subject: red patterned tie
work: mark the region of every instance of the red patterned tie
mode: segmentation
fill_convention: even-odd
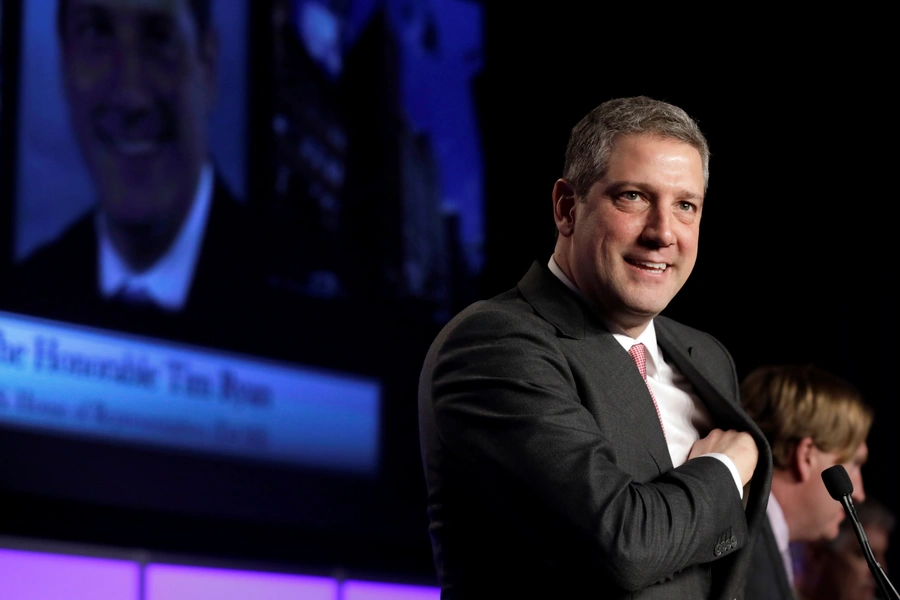
[[[647,375],[645,351],[645,346],[641,343],[636,343],[630,348],[629,353],[638,368],[640,373],[644,380],[653,402],[665,438],[667,439],[659,407],[654,395],[647,381]]]

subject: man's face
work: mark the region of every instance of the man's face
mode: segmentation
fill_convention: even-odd
[[[201,38],[187,0],[70,0],[61,27],[63,75],[74,128],[98,190],[103,208],[114,221],[131,225],[179,224],[190,206],[200,169],[207,156],[207,121],[214,99],[215,41],[210,33]]]
[[[616,139],[605,177],[593,184],[583,202],[576,200],[572,206],[574,225],[572,232],[560,232],[564,236],[572,235],[566,251],[574,282],[588,300],[607,318],[624,329],[638,332],[667,305],[684,284],[693,269],[697,255],[699,228],[704,195],[704,180],[700,154],[693,146],[677,140],[644,134],[633,134]]]
[[[838,536],[840,525],[845,516],[842,504],[831,497],[821,478],[821,472],[838,463],[839,457],[837,452],[822,452],[815,448],[813,449],[817,475],[808,480],[806,510],[806,514],[803,541],[831,540]],[[868,446],[863,442],[856,451],[851,459],[843,464],[853,485],[852,499],[856,504],[866,499],[861,469],[868,457]]]

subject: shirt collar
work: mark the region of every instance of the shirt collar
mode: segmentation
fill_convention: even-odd
[[[633,338],[626,334],[621,328],[601,317],[605,325],[625,350],[629,351],[634,344],[640,343],[644,344],[646,351],[648,376],[654,375],[661,361],[654,324],[652,320],[644,330],[637,338]],[[548,263],[549,270],[573,292],[583,297],[580,291],[561,269],[553,256],[551,256]]]
[[[175,239],[166,253],[162,256],[147,270],[139,273],[134,271],[125,261],[112,244],[103,211],[97,211],[97,221],[100,289],[103,296],[108,298],[125,290],[146,295],[162,308],[173,311],[180,310],[186,302],[198,258],[212,200],[213,180],[213,167],[207,163],[202,169],[190,211]]]
[[[580,291],[561,269],[552,254],[548,263],[548,267],[550,271],[572,291],[583,298],[583,296]]]
[[[783,511],[774,494],[770,493],[766,509],[766,513],[779,551],[782,556],[785,563],[785,568],[789,579],[793,584],[793,569],[790,560],[789,545],[790,541],[789,530]]]
[[[766,510],[779,550],[783,552],[787,551],[789,543],[789,529],[783,511],[774,494],[770,494]]]

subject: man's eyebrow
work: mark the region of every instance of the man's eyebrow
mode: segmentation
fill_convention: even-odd
[[[628,188],[636,188],[640,190],[650,190],[654,187],[637,181],[625,180],[618,180],[608,182],[603,189],[610,190]],[[705,198],[703,193],[699,194],[686,189],[681,189],[675,196],[680,200],[696,200],[701,201]]]
[[[69,16],[90,15],[99,13],[104,14],[110,12],[109,7],[99,3],[89,3],[72,6],[67,8],[66,12]]]
[[[647,188],[646,184],[643,184],[639,182],[627,180],[615,180],[607,183],[606,188],[621,187],[634,187]]]
[[[176,22],[176,17],[166,12],[148,10],[139,12],[139,18],[142,23],[154,26],[169,26]]]
[[[617,180],[615,181],[611,181],[604,185],[604,191],[609,192],[617,192],[627,188],[636,189],[642,191],[651,191],[651,186],[635,181],[625,180]]]
[[[129,12],[138,14],[141,18],[150,19],[154,19],[162,21],[171,21],[175,19],[174,15],[167,11],[158,7],[127,7],[123,8],[112,7],[104,2],[85,2],[81,4],[76,4],[67,8],[67,14],[96,13],[114,13]]]
[[[699,194],[695,193],[689,190],[683,190],[676,196],[680,200],[693,200],[702,201],[705,197],[703,193]]]

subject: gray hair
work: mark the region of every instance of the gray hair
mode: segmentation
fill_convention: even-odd
[[[701,157],[705,189],[708,184],[709,171],[708,167],[710,154],[707,141],[694,120],[682,109],[671,104],[643,96],[608,100],[601,104],[585,116],[572,130],[566,151],[563,177],[571,183],[577,195],[584,197],[594,183],[606,175],[611,152],[617,137],[632,134],[650,134],[682,141],[697,149]]]

